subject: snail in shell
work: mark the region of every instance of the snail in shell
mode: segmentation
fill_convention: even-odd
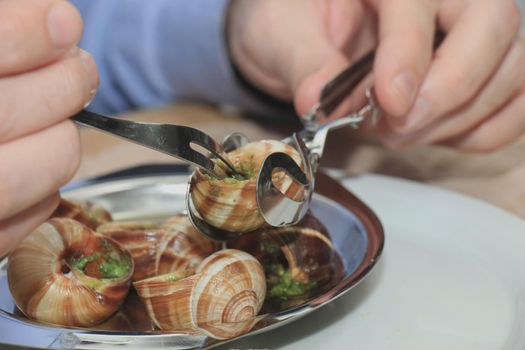
[[[258,322],[256,317],[261,308],[265,298],[266,282],[263,269],[259,262],[252,256],[245,252],[232,249],[227,249],[215,253],[206,258],[197,268],[194,275],[186,277],[172,273],[143,280],[133,283],[151,318],[158,328],[165,330],[175,330],[207,335],[219,339],[227,339],[247,332]]]
[[[129,222],[112,222],[99,226],[97,231],[117,241],[129,251],[135,263],[135,270],[133,276],[134,281],[171,272],[176,272],[183,275],[190,275],[194,273],[197,266],[208,256],[219,249],[219,244],[206,238],[193,227],[186,215],[180,214],[169,219],[160,225],[145,221]]]
[[[262,265],[265,271],[268,289],[267,298],[277,300],[289,300],[307,296],[309,292],[316,288],[322,287],[331,280],[336,270],[338,256],[333,249],[333,245],[324,226],[309,212],[299,223],[293,226],[276,228],[272,227],[265,227],[255,232],[240,237],[228,243],[228,247],[243,250],[254,256]]]
[[[89,327],[99,324],[117,311],[128,293],[134,266],[130,255],[116,241],[95,232],[83,224],[68,218],[52,218],[32,232],[9,256],[7,269],[9,289],[17,306],[27,317],[43,322],[57,325],[77,327]]]
[[[272,153],[281,152],[290,156],[300,167],[302,163],[301,157],[295,148],[282,142],[273,140],[262,140],[264,141],[253,142],[227,153],[227,157],[237,172],[243,175],[244,179],[228,176],[223,179],[219,179],[196,169],[191,179],[190,191],[191,199],[196,210],[207,224],[226,231],[242,233],[254,230],[262,226],[265,222],[259,210],[256,197],[256,182],[258,173],[266,157]],[[297,200],[303,199],[304,191],[302,186],[296,183],[283,171],[275,171],[272,175],[272,180],[275,186],[284,194],[290,198]],[[215,172],[228,174],[225,165],[216,160]]]
[[[50,217],[65,217],[70,218],[82,223],[92,229],[94,229],[103,224],[112,221],[112,216],[110,212],[98,204],[88,201],[74,202],[61,198],[58,206]]]

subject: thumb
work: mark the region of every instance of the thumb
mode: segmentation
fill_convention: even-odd
[[[305,66],[304,71],[308,73],[302,74],[302,79],[298,80],[294,88],[294,105],[296,110],[299,115],[303,115],[309,111],[319,100],[321,91],[324,85],[349,65],[349,60],[343,53],[334,49],[328,53],[326,58],[319,62],[303,62],[302,64],[306,66],[309,65],[316,68],[311,68],[308,70]]]
[[[338,74],[345,69],[354,61],[367,52],[369,47],[375,40],[375,20],[372,15],[368,14],[359,2],[350,2],[346,0],[332,0],[327,3],[324,19],[325,23],[324,30],[318,30],[314,35],[310,36],[307,45],[303,44],[312,54],[304,55],[295,61],[294,79],[292,86],[295,107],[298,114],[303,115],[319,102],[320,93],[324,86]],[[351,97],[349,101],[345,100],[340,107],[348,108],[357,102]]]

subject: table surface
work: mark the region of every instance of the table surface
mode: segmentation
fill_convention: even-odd
[[[405,150],[391,150],[371,141],[362,140],[349,129],[335,131],[330,134],[322,166],[341,170],[349,176],[357,176],[364,173],[374,173],[404,178],[434,185],[470,195],[489,202],[525,218],[525,137],[504,149],[488,154],[463,154],[447,148],[431,146],[417,147]],[[193,126],[202,130],[219,140],[235,130],[244,133],[252,140],[268,138],[279,139],[293,131],[294,126],[287,124],[262,122],[241,115],[238,111],[199,104],[186,103],[155,110],[143,110],[122,116],[137,121],[164,122]],[[83,156],[81,166],[74,179],[88,178],[124,168],[142,164],[161,163],[177,163],[176,159],[160,153],[87,128],[80,128]]]

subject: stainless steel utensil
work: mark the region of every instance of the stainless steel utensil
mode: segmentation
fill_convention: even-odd
[[[326,140],[329,131],[346,126],[357,128],[364,120],[369,118],[375,125],[380,109],[375,100],[373,88],[368,88],[366,92],[367,104],[357,112],[352,113],[345,117],[330,121],[328,118],[348,95],[363,79],[372,69],[375,56],[375,50],[359,59],[356,63],[344,70],[324,86],[321,92],[319,103],[312,108],[308,113],[301,118],[304,128],[301,132],[284,140],[294,145],[300,152],[306,153],[309,167],[305,168],[306,176],[310,182],[305,188],[304,200],[299,203],[292,203],[291,199],[279,192],[271,182],[271,178],[266,174],[270,174],[277,168],[284,169],[291,158],[277,161],[270,157],[263,163],[258,179],[257,201],[266,221],[273,226],[279,226],[293,224],[299,221],[305,213],[311,198],[311,194],[315,187],[315,176],[323,153]],[[445,37],[443,32],[437,30],[434,40],[434,50],[438,47]],[[306,147],[297,144],[300,139]]]
[[[216,142],[212,137],[197,129],[185,126],[168,124],[136,122],[104,116],[87,110],[83,110],[70,118],[76,122],[121,137],[138,144],[170,155],[190,163],[198,167],[209,174],[221,178],[225,177],[225,174],[217,173],[215,164],[208,156],[201,153],[197,149],[192,147],[194,144],[200,146],[217,158],[221,160],[228,167],[231,174],[242,178],[244,176],[237,172],[233,166],[228,160],[220,143]]]
[[[310,110],[306,115],[301,118],[304,128],[300,133],[295,133],[284,141],[294,146],[299,151],[303,158],[304,170],[304,177],[308,180],[308,185],[299,180],[303,177],[297,173],[297,169],[293,172],[288,171],[292,158],[284,153],[277,157],[269,156],[263,163],[257,181],[257,201],[266,222],[273,226],[282,226],[294,224],[300,221],[307,211],[315,185],[315,176],[323,153],[326,140],[329,131],[346,126],[358,127],[361,122],[370,116],[375,123],[379,110],[370,88],[365,92],[369,103],[360,110],[349,115],[329,122],[325,122],[342,101],[362,80],[371,69],[374,57],[373,51],[339,74],[323,88],[319,103]],[[284,169],[296,181],[303,185],[305,194],[302,201],[295,201],[281,193],[272,183],[271,175],[275,169]]]
[[[304,130],[284,140],[297,149],[302,159],[303,169],[289,156],[283,153],[273,153],[266,158],[257,176],[257,203],[261,214],[267,223],[273,226],[285,226],[294,224],[300,221],[307,211],[315,185],[315,174],[322,156],[327,135],[330,130],[350,125],[355,127],[365,119],[370,112],[374,117],[378,111],[372,95],[368,91],[369,104],[361,110],[346,117],[326,123],[322,123],[371,69],[374,55],[372,52],[338,75],[323,88],[319,103],[302,118]],[[166,124],[136,122],[109,117],[84,110],[70,118],[77,122],[126,139],[136,143],[176,157],[196,166],[212,176],[223,178],[228,175],[243,178],[226,157],[225,153],[246,144],[248,140],[243,134],[235,133],[226,138],[222,145],[200,130],[185,126]],[[190,180],[186,200],[189,217],[196,228],[213,239],[224,241],[237,237],[238,233],[224,231],[207,224],[201,217],[193,205]],[[299,201],[287,197],[272,183],[272,174],[275,169],[284,170],[289,177],[303,187],[304,192],[303,199]],[[210,155],[222,161],[228,168],[227,175],[217,171],[217,167]],[[194,145],[203,147],[209,154],[200,153]]]
[[[370,116],[375,121],[379,110],[376,104],[371,90],[367,90],[366,95],[369,103],[360,110],[342,118],[327,122],[326,118],[337,108],[342,101],[362,80],[372,68],[374,53],[372,52],[339,74],[323,88],[319,103],[301,119],[305,128],[301,132],[295,133],[283,141],[293,146],[301,154],[303,169],[290,156],[284,153],[271,153],[264,161],[257,177],[256,197],[259,210],[265,221],[271,226],[278,227],[296,224],[302,219],[308,210],[315,185],[315,176],[323,153],[326,140],[329,131],[346,126],[356,127],[364,120]],[[192,184],[189,180],[186,199],[188,215],[194,226],[200,231],[214,240],[225,241],[238,237],[239,233],[226,231],[210,225],[203,219],[194,206],[192,198]],[[304,192],[303,199],[298,201],[288,197],[284,194],[273,184],[272,175],[274,170],[283,170],[294,181],[301,185]],[[236,132],[224,140],[223,147],[229,151],[242,146],[248,142],[246,137]]]

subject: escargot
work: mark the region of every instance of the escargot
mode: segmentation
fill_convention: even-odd
[[[309,211],[297,225],[277,228],[266,227],[227,243],[229,247],[246,251],[258,259],[261,263],[265,271],[268,289],[266,298],[278,300],[288,300],[299,297],[305,297],[312,289],[321,287],[331,280],[336,270],[338,258],[326,229]]]
[[[92,229],[96,229],[100,225],[112,221],[112,216],[110,212],[98,204],[88,201],[74,202],[61,198],[58,206],[50,217],[65,217],[73,219],[84,224]]]
[[[129,290],[133,268],[133,262],[130,255],[114,240],[96,233],[83,224],[68,218],[52,218],[32,232],[9,256],[7,269],[9,289],[18,308],[28,317],[42,322],[64,326],[87,327],[99,324],[118,310]]]
[[[145,221],[129,222],[112,222],[99,226],[97,231],[117,241],[129,251],[135,263],[135,269],[132,280],[138,280],[171,272],[176,272],[183,275],[190,275],[194,273],[197,266],[208,256],[219,249],[219,244],[208,239],[193,227],[186,215],[179,214],[160,224]]]
[[[252,256],[245,252],[232,249],[227,249],[212,254],[199,265],[194,275],[186,277],[174,273],[158,276],[133,283],[151,318],[158,328],[165,330],[176,330],[202,334],[219,339],[227,339],[244,333],[250,330],[257,321],[256,316],[261,308],[265,298],[266,282],[263,269],[259,262]]]
[[[227,154],[227,157],[237,171],[246,178],[242,179],[230,176],[221,179],[205,174],[198,169],[193,174],[191,180],[191,199],[196,210],[206,223],[217,228],[228,231],[242,233],[254,230],[262,226],[265,221],[258,209],[256,197],[256,177],[266,157],[271,153],[280,152],[288,154],[300,167],[302,163],[300,154],[291,146],[276,140],[265,140],[249,143]],[[302,186],[297,184],[283,171],[275,171],[272,175],[273,182],[278,189],[287,196],[293,199],[300,200],[304,195]],[[216,172],[228,174],[225,165],[218,161],[215,168]]]

